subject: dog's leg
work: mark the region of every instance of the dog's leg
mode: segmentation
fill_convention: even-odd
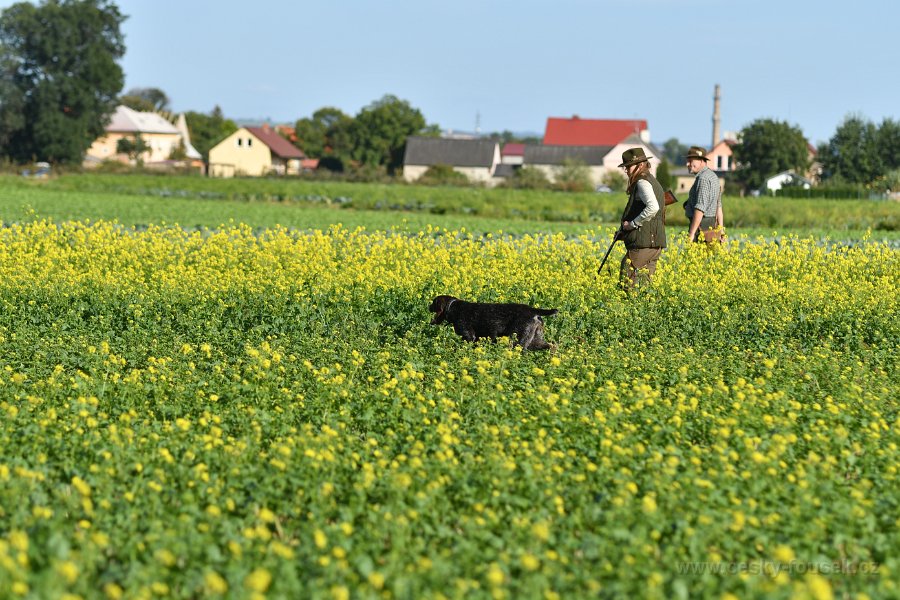
[[[525,349],[529,349],[533,341],[536,334],[536,330],[540,323],[536,319],[532,319],[523,329],[519,336],[518,343]]]
[[[474,342],[478,340],[473,330],[464,327],[456,323],[453,324],[455,332],[469,342]]]

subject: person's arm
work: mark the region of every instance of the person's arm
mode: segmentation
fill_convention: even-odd
[[[720,194],[719,199],[717,206],[716,215],[716,221],[717,227],[724,228],[724,217],[721,199],[721,195]]]

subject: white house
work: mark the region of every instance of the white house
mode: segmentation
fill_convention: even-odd
[[[788,186],[799,186],[805,189],[810,189],[812,182],[808,179],[789,170],[777,174],[770,177],[765,180],[765,190],[770,194],[774,194],[783,187]]]
[[[464,174],[470,181],[493,185],[492,177],[501,160],[499,144],[495,140],[477,139],[458,139],[415,137],[408,137],[404,157],[403,176],[406,181],[411,182],[418,180],[431,166],[440,165],[450,166],[457,172]]]

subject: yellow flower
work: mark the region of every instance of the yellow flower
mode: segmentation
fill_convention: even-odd
[[[371,572],[367,578],[368,583],[377,590],[381,590],[384,586],[385,580],[384,576],[378,572]]]
[[[549,540],[550,534],[550,528],[547,522],[542,521],[535,523],[532,527],[532,533],[535,537],[541,541],[545,542]]]
[[[327,545],[327,537],[325,533],[319,529],[314,530],[314,540],[315,546],[319,549],[324,549]]]
[[[778,561],[784,563],[789,563],[793,561],[796,557],[794,551],[789,547],[785,545],[779,545],[774,549],[773,553],[773,557]]]
[[[74,476],[71,481],[72,484],[82,496],[91,496],[91,488],[84,480],[77,476]]]
[[[272,577],[268,570],[261,568],[257,568],[246,577],[244,581],[244,586],[248,589],[255,592],[262,593],[266,592],[270,585],[272,580]]]
[[[333,586],[330,590],[331,595],[334,600],[349,600],[350,596],[349,589],[345,586]]]
[[[64,561],[56,565],[56,571],[67,583],[72,584],[77,580],[79,572],[77,565],[71,561]]]
[[[493,586],[499,586],[503,584],[505,577],[505,575],[501,568],[496,563],[492,563],[489,567],[486,574],[488,582]]]
[[[174,566],[177,561],[176,556],[172,552],[167,549],[159,549],[155,554],[156,559],[166,567],[170,567]]]
[[[806,576],[806,586],[811,595],[814,600],[833,600],[834,596],[833,590],[829,581],[821,575],[815,573],[811,573]]]
[[[228,590],[228,585],[224,578],[215,571],[208,571],[204,576],[204,584],[207,591],[211,594],[220,595],[226,593]]]
[[[522,555],[520,560],[523,568],[529,571],[535,571],[540,567],[540,563],[539,559],[530,553],[527,553]]]
[[[276,521],[277,517],[272,511],[267,508],[262,508],[259,512],[259,518],[265,523],[272,523]]]

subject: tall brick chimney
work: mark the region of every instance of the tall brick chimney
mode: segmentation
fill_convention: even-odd
[[[712,135],[712,147],[715,147],[721,139],[720,122],[720,102],[721,98],[720,93],[720,88],[719,84],[716,84],[714,94],[714,107],[712,119],[713,126]]]

